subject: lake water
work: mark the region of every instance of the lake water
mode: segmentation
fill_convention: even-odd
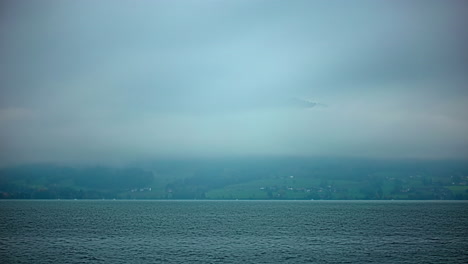
[[[19,201],[0,201],[0,263],[205,263],[468,263],[468,202],[352,201],[28,201]]]

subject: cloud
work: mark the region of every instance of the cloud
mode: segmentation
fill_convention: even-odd
[[[316,102],[312,100],[300,98],[292,98],[292,104],[300,108],[305,108],[305,109],[318,107],[322,108],[324,107],[328,107],[327,105],[322,103]]]
[[[86,1],[68,2],[57,6],[52,0],[40,4],[12,2],[5,3],[0,23],[0,122],[1,160],[22,162],[44,160],[102,160],[106,158],[122,160],[168,156],[273,155],[306,155],[390,157],[468,157],[468,121],[466,115],[468,104],[466,65],[468,65],[466,18],[467,5],[456,2],[426,1],[381,3],[373,1],[346,4],[327,1],[296,1],[286,4],[279,1],[205,1],[201,2],[143,1],[136,3],[101,1],[97,4]]]
[[[12,108],[6,108],[0,109],[0,122],[16,121],[29,119],[34,118],[35,114],[32,110],[25,108],[16,108],[10,107]]]

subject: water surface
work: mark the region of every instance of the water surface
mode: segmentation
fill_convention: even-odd
[[[0,201],[0,258],[3,263],[76,263],[83,262],[106,263],[309,263],[468,263],[468,202],[341,201],[29,201]]]

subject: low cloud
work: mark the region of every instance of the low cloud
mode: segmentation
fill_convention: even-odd
[[[466,73],[468,34],[465,24],[468,5],[453,1],[429,1],[378,3],[374,1],[340,4],[327,1],[296,1],[289,3],[262,1],[216,1],[181,3],[163,1],[113,4],[110,0],[94,5],[87,1],[72,2],[56,5],[51,0],[40,4],[6,1],[0,22],[0,145],[0,163],[65,160],[70,162],[116,160],[122,161],[156,157],[254,155],[405,157],[468,158],[468,98]]]
[[[35,113],[31,110],[26,108],[10,107],[11,108],[6,108],[0,109],[0,122],[15,121],[25,120],[34,118],[35,117]]]

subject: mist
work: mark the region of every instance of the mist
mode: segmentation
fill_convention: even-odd
[[[256,1],[21,1],[2,1],[0,11],[0,165],[42,162],[78,164],[122,164],[155,159],[294,156],[301,157],[360,157],[365,158],[468,159],[468,57],[467,4],[463,1],[361,1],[350,4],[339,1]]]

